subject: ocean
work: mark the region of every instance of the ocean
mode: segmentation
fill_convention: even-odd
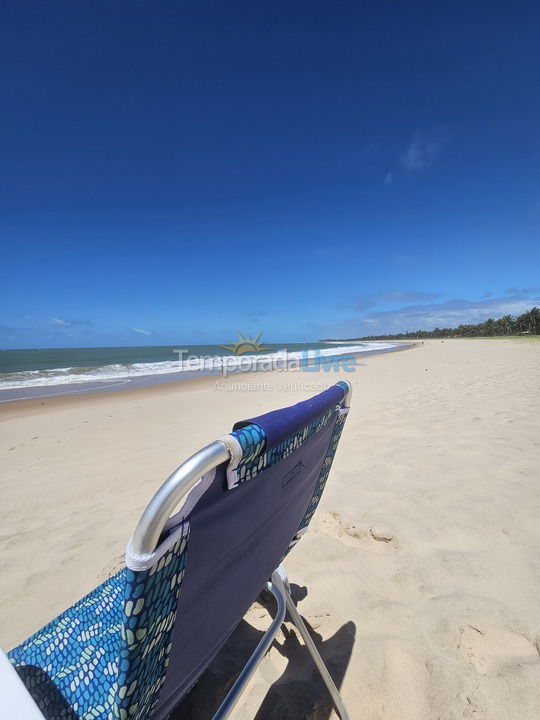
[[[394,350],[400,346],[395,343],[373,342],[359,342],[354,344],[324,343],[283,343],[249,347],[237,347],[238,355],[222,346],[214,345],[42,349],[0,350],[0,401],[113,389],[130,386],[175,381],[208,374],[228,374],[249,370],[278,369],[294,365],[311,366],[315,363],[325,368],[345,356]]]

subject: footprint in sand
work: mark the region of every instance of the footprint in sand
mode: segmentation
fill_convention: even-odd
[[[540,663],[538,648],[525,637],[498,626],[478,626],[468,625],[460,629],[460,637],[458,648],[462,654],[475,668],[481,675],[497,675],[505,668],[527,664]]]
[[[318,518],[317,529],[346,545],[353,546],[357,545],[359,541],[367,535],[367,531],[355,525],[344,523],[339,513],[336,512],[322,513]]]
[[[259,630],[266,630],[268,626],[270,616],[268,611],[262,604],[257,601],[255,601],[248,610],[245,616],[246,621],[250,623],[254,627]]]
[[[349,525],[342,525],[342,529],[345,534],[351,538],[355,540],[361,540],[367,537],[367,532],[365,529],[353,524]]]
[[[353,523],[345,523],[338,512],[330,512],[321,514],[317,525],[317,529],[347,545],[356,547],[360,544],[366,548],[372,545],[372,541],[384,543],[391,543],[394,539],[394,533],[387,528],[378,525],[371,527]]]
[[[387,528],[377,526],[370,528],[370,535],[375,541],[387,543],[391,542],[394,538],[394,533]]]
[[[326,619],[330,617],[330,612],[322,612],[316,613],[308,616],[307,620],[309,624],[312,629],[316,629],[320,628],[323,623],[324,623]]]

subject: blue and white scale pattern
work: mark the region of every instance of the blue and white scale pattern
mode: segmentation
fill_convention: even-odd
[[[124,568],[9,653],[9,658],[47,720],[144,720],[149,717],[165,678],[171,646],[171,635],[175,620],[177,603],[184,576],[189,530],[186,522],[186,532],[149,570],[137,571]]]
[[[330,472],[341,435],[347,416],[347,410],[341,409],[338,414],[324,461],[311,499],[305,514],[297,531],[302,532],[309,524],[316,510],[321,498]]]
[[[262,428],[255,424],[250,424],[231,433],[242,449],[242,457],[237,466],[228,470],[229,476],[233,475],[234,481],[229,488],[235,487],[239,484],[253,479],[261,471],[283,460],[305,443],[307,439],[315,434],[334,418],[338,411],[335,406],[303,428],[299,430],[274,447],[266,451],[266,437]]]
[[[329,445],[315,486],[314,491],[302,520],[295,535],[291,541],[288,548],[287,553],[296,545],[306,530],[318,506],[327,481],[348,412],[348,409],[340,409],[332,433]]]

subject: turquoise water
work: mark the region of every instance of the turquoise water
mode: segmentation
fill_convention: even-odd
[[[221,356],[232,355],[232,353],[217,345],[180,345],[171,346],[79,348],[9,350],[0,351],[0,374],[49,370],[63,368],[95,369],[118,364],[127,366],[140,363],[149,364],[168,362],[178,360],[178,354],[173,351],[177,349],[188,349],[191,354],[202,356]],[[266,345],[263,354],[274,353],[285,348],[289,353],[310,349],[321,349],[334,347],[326,343],[283,343]]]
[[[326,343],[284,343],[268,345],[256,353],[248,353],[238,356],[226,348],[216,345],[197,345],[182,348],[173,346],[138,347],[7,350],[0,352],[0,390],[12,390],[20,388],[37,388],[47,386],[110,382],[151,376],[155,378],[163,377],[163,381],[174,376],[183,377],[222,372],[224,365],[227,371],[269,369],[263,367],[264,362],[277,362],[283,358],[310,363],[315,355],[326,365],[336,357],[371,351],[380,351],[393,345],[381,343],[356,343],[352,345],[342,345]],[[178,350],[183,350],[183,356],[179,356]]]

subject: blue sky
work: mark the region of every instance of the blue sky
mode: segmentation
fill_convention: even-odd
[[[538,38],[540,7],[537,3],[224,2],[8,2],[2,3],[0,75],[2,90],[0,228],[2,244],[0,347],[104,345],[224,342],[237,330],[259,332],[267,342],[303,340],[460,324],[522,311],[540,302],[540,56]]]

